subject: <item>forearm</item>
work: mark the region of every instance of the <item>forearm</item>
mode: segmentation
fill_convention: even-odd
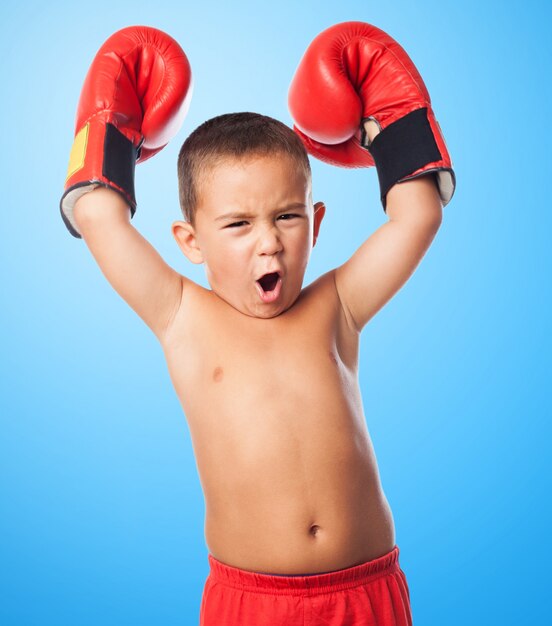
[[[120,194],[113,190],[108,188],[99,186],[94,190],[83,195],[76,201],[73,212],[75,221],[84,238],[86,231],[90,226],[99,223],[130,222],[130,208],[128,204]]]

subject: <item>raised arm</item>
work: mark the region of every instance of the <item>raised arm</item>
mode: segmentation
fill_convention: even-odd
[[[136,209],[134,182],[135,165],[158,153],[178,131],[187,112],[191,96],[191,71],[186,55],[175,40],[162,31],[149,27],[134,26],[122,29],[110,37],[98,51],[87,74],[79,101],[76,123],[76,133],[70,157],[64,193],[59,206],[63,220],[73,237],[83,238],[105,276],[113,287],[162,341],[179,304],[187,280],[169,267],[130,223]]]
[[[156,250],[130,223],[130,208],[121,196],[113,190],[100,187],[84,195],[76,202],[73,215],[76,224],[86,244],[107,280],[115,290],[143,320],[162,343],[171,322],[179,307],[184,284],[189,281],[166,264]]]
[[[442,203],[433,174],[423,176],[396,184],[388,191],[386,198],[386,213],[389,220],[372,234],[359,248],[348,261],[334,270],[336,286],[342,304],[352,325],[359,333],[366,324],[402,287],[412,275],[430,246],[442,222]],[[370,143],[380,133],[374,121],[368,121],[363,125]]]
[[[346,167],[376,167],[380,188],[380,200],[390,220],[372,234],[347,262],[335,270],[336,287],[351,326],[359,332],[371,317],[396,293],[412,274],[430,245],[441,223],[442,209],[452,198],[456,182],[451,160],[439,125],[433,112],[428,91],[416,67],[404,49],[385,32],[369,24],[353,21],[335,25],[320,33],[309,46],[297,69],[289,90],[289,106],[295,123],[294,128],[310,154],[328,163]]]

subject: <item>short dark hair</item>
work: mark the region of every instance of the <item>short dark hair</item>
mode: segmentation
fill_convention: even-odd
[[[307,182],[311,182],[311,170],[307,152],[300,138],[292,129],[274,118],[253,112],[238,112],[225,114],[209,119],[196,128],[184,142],[180,150],[177,164],[180,206],[185,220],[195,228],[196,211],[199,201],[199,183],[202,172],[219,164],[226,159],[241,159],[250,156],[262,156],[276,154],[288,155],[304,173]]]

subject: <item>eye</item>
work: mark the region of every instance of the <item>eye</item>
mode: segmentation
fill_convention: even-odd
[[[279,217],[299,217],[298,215],[294,214],[284,214]],[[284,221],[288,221],[290,220],[286,220]]]
[[[241,222],[235,222],[232,224],[227,224],[229,225],[224,228],[238,228],[243,224],[247,224],[247,222],[242,220]],[[282,217],[292,218],[296,217],[302,217],[299,215],[294,214],[296,213],[283,213],[283,214],[278,217]],[[287,219],[283,221],[285,222],[289,222],[291,220]]]

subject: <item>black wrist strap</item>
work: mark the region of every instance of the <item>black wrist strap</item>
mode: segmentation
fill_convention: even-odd
[[[102,174],[110,181],[125,190],[132,202],[130,207],[132,219],[136,210],[135,185],[135,166],[141,151],[141,144],[137,149],[130,140],[113,125],[107,122],[104,142],[104,157],[102,167]]]
[[[374,158],[380,186],[380,195],[384,210],[386,210],[386,195],[390,188],[400,180],[429,163],[440,161],[442,156],[439,150],[427,116],[427,106],[413,111],[391,124],[379,133],[370,144],[365,130],[363,121],[360,145],[368,150]]]
[[[60,210],[62,219],[70,233],[75,237],[83,239],[73,219],[73,209],[76,202],[82,195],[100,186],[112,189],[121,195],[130,208],[130,217],[133,218],[136,210],[135,184],[134,179],[136,162],[140,155],[144,137],[137,147],[111,123],[107,122],[105,126],[105,133],[103,141],[103,158],[101,164],[102,169],[101,174],[103,179],[98,177],[99,173],[77,183],[66,189],[60,201]]]

